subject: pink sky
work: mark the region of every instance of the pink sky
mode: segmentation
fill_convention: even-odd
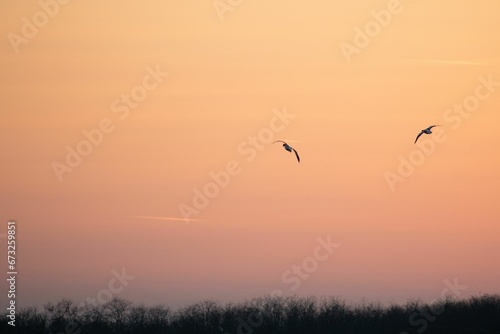
[[[372,1],[364,2],[284,1],[262,2],[244,1],[225,12],[215,8],[212,1],[151,1],[147,4],[121,1],[22,2],[8,0],[0,5],[5,17],[1,22],[0,130],[2,190],[0,194],[1,248],[6,253],[7,220],[16,219],[18,228],[18,302],[22,305],[39,305],[65,297],[78,303],[107,293],[147,304],[164,303],[174,307],[210,298],[226,302],[267,295],[278,289],[286,295],[338,296],[354,303],[364,299],[385,302],[401,302],[420,297],[427,302],[441,296],[446,279],[468,286],[460,296],[500,292],[500,218],[500,159],[499,155],[500,59],[500,4],[494,1]],[[301,164],[279,144],[271,142],[284,139],[300,153]],[[433,124],[443,125],[413,144],[419,131]],[[317,249],[328,238],[339,246],[330,252]],[[116,273],[122,271],[134,278],[117,287]],[[185,223],[180,207],[192,207],[192,222]],[[0,300],[6,305],[5,283],[0,285]],[[193,204],[197,191],[209,196]],[[2,255],[1,273],[8,271]],[[66,156],[73,149],[81,158]]]

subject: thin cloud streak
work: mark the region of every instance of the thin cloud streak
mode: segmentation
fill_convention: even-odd
[[[500,60],[482,61],[474,61],[454,60],[432,59],[413,59],[411,58],[407,59],[401,58],[403,59],[397,59],[397,60],[410,62],[414,62],[434,64],[438,64],[461,65],[484,66],[491,66],[498,65],[500,64]]]
[[[173,217],[153,216],[135,216],[129,215],[127,216],[121,216],[124,217],[132,218],[145,219],[157,220],[170,221],[179,221],[183,222],[200,221],[206,221],[202,219],[197,219],[181,218]]]

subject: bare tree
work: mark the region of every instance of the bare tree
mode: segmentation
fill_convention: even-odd
[[[26,333],[34,332],[43,333],[45,329],[46,325],[46,318],[44,314],[40,312],[34,307],[27,307],[21,309],[17,314],[17,318],[18,320],[16,325],[19,332]]]
[[[113,298],[113,299],[107,302],[103,306],[103,312],[106,318],[113,326],[116,329],[122,330],[123,329],[130,312],[132,303],[129,301],[116,297]]]
[[[416,299],[403,305],[391,305],[385,308],[379,304],[365,302],[349,307],[345,302],[335,298],[325,299],[289,297],[258,298],[240,303],[231,303],[223,306],[213,301],[205,301],[182,308],[174,312],[163,305],[149,307],[142,305],[135,306],[129,301],[123,299],[115,298],[104,304],[100,304],[75,306],[71,301],[64,299],[55,303],[47,303],[42,312],[33,307],[19,309],[16,319],[16,327],[8,326],[8,319],[5,313],[0,319],[0,333],[9,332],[26,334],[37,333],[78,333],[163,334],[204,333],[209,334],[232,333],[272,334],[337,333],[357,333],[380,334],[405,332],[410,333],[440,334],[457,333],[483,333],[500,334],[500,295],[483,295],[460,300],[449,298],[442,299],[429,304]]]
[[[73,303],[73,302],[67,299],[62,299],[55,304],[47,303],[44,307],[47,315],[47,319],[49,330],[54,333],[65,332],[70,328],[78,327],[78,308]]]

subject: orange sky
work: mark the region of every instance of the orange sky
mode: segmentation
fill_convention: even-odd
[[[128,1],[73,1],[60,5],[53,0],[20,2],[8,0],[0,4],[4,17],[1,21],[0,68],[1,221],[0,244],[5,255],[6,221],[16,219],[18,226],[18,301],[23,305],[39,305],[65,297],[81,302],[99,294],[122,268],[135,279],[114,294],[140,303],[179,306],[209,298],[228,301],[267,295],[277,289],[288,295],[340,296],[350,302],[368,300],[404,302],[411,298],[436,299],[454,277],[467,288],[462,295],[499,292],[500,220],[500,158],[498,153],[500,112],[500,4],[496,1],[329,1],[243,1],[231,7],[213,7],[226,1],[150,1],[146,4]],[[323,262],[313,257],[321,238],[340,244]],[[180,208],[193,207],[192,222],[143,218],[148,217],[183,218]],[[270,141],[284,139],[300,153],[301,163],[277,144]],[[194,207],[195,193],[206,190],[215,192],[206,202]],[[443,125],[413,144],[420,130],[434,123]],[[230,175],[221,188],[213,182],[212,173]],[[69,149],[87,155],[66,162]],[[311,270],[306,276],[293,271],[296,266]],[[6,295],[4,283],[0,287],[2,304]],[[1,256],[1,271],[6,272],[5,256]]]

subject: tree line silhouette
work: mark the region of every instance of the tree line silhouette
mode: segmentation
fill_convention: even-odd
[[[257,298],[243,302],[223,304],[209,300],[204,301],[175,310],[163,305],[150,306],[136,305],[124,299],[116,298],[102,304],[83,304],[78,306],[69,300],[63,299],[54,303],[47,303],[42,310],[32,307],[21,308],[17,313],[15,327],[8,325],[9,318],[5,312],[0,323],[1,333],[85,334],[118,333],[122,334],[145,333],[161,333],[182,334],[187,333],[222,334],[250,334],[269,333],[278,334],[319,333],[403,334],[412,333],[440,334],[457,333],[500,333],[500,295],[482,295],[458,300],[450,297],[430,303],[414,300],[402,305],[393,304],[388,306],[364,302],[352,306],[337,298],[293,297],[271,297]]]

